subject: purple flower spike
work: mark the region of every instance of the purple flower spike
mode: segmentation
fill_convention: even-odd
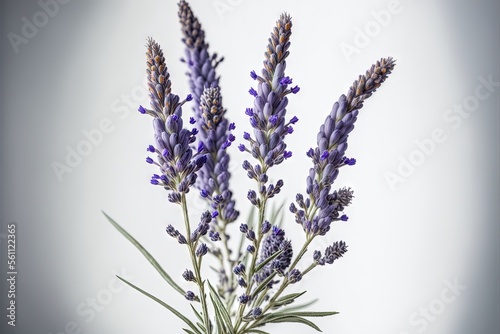
[[[147,111],[146,110],[141,104],[138,109],[138,111],[142,114],[146,114]]]
[[[285,231],[275,226],[273,226],[271,233],[267,235],[263,242],[260,257],[258,264],[262,262],[277,252],[282,250],[282,253],[272,261],[264,266],[260,271],[256,273],[255,278],[256,282],[261,282],[271,275],[273,271],[277,271],[282,276],[290,264],[293,255],[293,251],[291,243],[289,240],[285,239]],[[268,284],[270,288],[271,286],[278,281],[273,281]]]
[[[169,74],[161,48],[153,39],[149,38],[147,45],[147,74],[152,110],[147,110],[148,114],[154,117],[153,124],[155,135],[155,152],[159,151],[156,164],[150,156],[146,160],[149,164],[154,164],[160,167],[161,174],[160,178],[155,178],[153,182],[161,185],[167,190],[172,191],[167,197],[173,203],[180,203],[181,194],[189,192],[189,188],[195,183],[199,169],[203,166],[204,160],[196,157],[191,144],[196,140],[196,132],[183,128],[182,107],[183,101],[176,95],[171,92],[171,83],[169,79]],[[183,238],[178,241],[184,242]],[[151,147],[147,148],[151,152]]]
[[[258,95],[257,91],[252,87],[253,88],[250,88],[248,92],[250,93],[250,95],[254,96],[254,97]]]
[[[154,146],[150,145],[149,145],[147,149],[147,151],[154,153],[155,151],[155,150]]]
[[[288,121],[292,124],[296,124],[297,123],[299,119],[295,116],[294,115],[290,121]]]
[[[253,117],[253,109],[251,108],[246,108],[245,113],[247,115],[251,117],[252,115]]]
[[[205,149],[207,162],[202,168],[198,174],[198,178],[197,187],[208,195],[204,197],[216,211],[223,224],[227,224],[232,222],[239,216],[239,212],[235,208],[235,202],[232,198],[232,193],[229,189],[229,183],[230,177],[229,166],[230,158],[226,150],[231,144],[235,140],[235,136],[229,132],[231,128],[234,128],[224,116],[226,111],[222,106],[222,99],[219,88],[205,88],[201,97],[200,110],[202,116],[198,123],[199,127],[199,135],[200,141],[206,143]],[[217,202],[213,201],[217,198]]]
[[[289,130],[286,120],[286,109],[288,102],[287,95],[291,92],[285,87],[292,83],[292,79],[285,75],[286,62],[289,52],[292,23],[291,18],[288,14],[282,14],[271,34],[265,55],[264,66],[261,72],[262,76],[257,77],[258,85],[257,90],[251,88],[250,93],[255,97],[252,112],[247,109],[246,114],[250,116],[250,124],[254,129],[253,138],[249,138],[250,144],[249,152],[260,162],[263,169],[267,169],[284,161],[286,146],[284,140]],[[258,180],[260,182],[266,183],[268,181]]]
[[[188,94],[186,98],[186,101],[190,101],[193,100],[193,96],[190,94]]]
[[[299,86],[294,86],[296,87],[292,87],[290,90],[293,94],[297,94],[300,90],[300,87]]]
[[[190,90],[194,101],[193,110],[197,119],[201,119],[201,113],[198,107],[200,104],[204,88],[209,87],[214,88],[219,87],[219,78],[216,73],[216,68],[223,59],[218,57],[217,54],[211,54],[208,50],[208,43],[205,42],[205,33],[199,21],[192,11],[189,5],[186,1],[180,1],[178,5],[179,9],[178,14],[183,36],[182,40],[185,46],[185,58],[189,68],[188,74]]]
[[[357,160],[344,157],[347,146],[348,135],[353,130],[359,111],[363,106],[363,102],[385,81],[395,65],[393,58],[383,58],[371,67],[365,74],[360,76],[353,84],[346,95],[341,95],[322,125],[317,136],[317,147],[308,151],[306,155],[312,159],[313,165],[306,180],[306,192],[309,196],[308,203],[296,201],[299,207],[294,213],[296,222],[302,225],[303,229],[307,234],[324,235],[330,230],[331,223],[338,220],[347,221],[347,216],[343,215],[339,218],[341,212],[351,203],[352,191],[347,189],[332,190],[332,186],[338,175],[340,167],[346,165],[354,165]]]
[[[244,152],[246,149],[245,145],[241,144],[238,146],[238,149],[242,152]]]
[[[196,122],[196,120],[192,117],[190,117],[189,123],[191,124],[195,124]]]
[[[325,254],[323,258],[324,262],[328,264],[331,264],[338,259],[344,255],[347,251],[347,247],[346,243],[342,241],[337,241],[339,242],[335,242],[330,246],[328,246],[325,250]]]
[[[254,80],[256,80],[258,76],[257,75],[255,71],[251,71],[250,74],[251,78]]]
[[[285,159],[291,158],[292,156],[292,152],[290,151],[284,151],[284,155],[283,155]]]

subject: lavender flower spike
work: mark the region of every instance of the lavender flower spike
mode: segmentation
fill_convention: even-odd
[[[234,222],[240,213],[234,209],[235,201],[231,199],[232,193],[229,189],[229,155],[224,151],[234,141],[234,136],[228,132],[235,127],[224,117],[225,111],[222,106],[221,96],[219,86],[219,77],[216,76],[215,69],[222,59],[217,60],[217,54],[211,55],[208,51],[208,45],[205,41],[205,33],[196,17],[187,2],[183,0],[179,2],[179,17],[184,38],[182,40],[186,47],[185,53],[187,58],[189,83],[195,103],[194,112],[198,121],[199,139],[203,144],[207,153],[208,162],[200,173],[198,185],[204,197],[211,201],[212,207],[219,212],[223,221],[227,223]]]
[[[179,117],[183,116],[180,108],[187,100],[181,101],[177,95],[171,93],[171,84],[170,77],[163,52],[158,43],[155,42],[152,38],[148,38],[146,55],[147,61],[147,76],[149,89],[150,103],[153,110],[146,109],[141,106],[138,110],[144,114],[148,114],[154,117],[158,117],[165,122],[168,115],[176,114]]]
[[[290,133],[289,128],[291,123],[286,123],[285,118],[287,112],[286,107],[288,103],[287,95],[298,91],[297,87],[289,88],[292,80],[285,75],[286,61],[289,51],[292,22],[289,14],[282,14],[272,32],[265,54],[264,67],[261,72],[263,76],[257,76],[252,71],[252,75],[258,82],[258,88],[255,95],[253,111],[247,113],[250,117],[250,122],[254,130],[254,139],[249,136],[244,137],[250,142],[252,156],[260,161],[263,168],[263,173],[270,167],[281,163],[286,158],[291,156],[290,152],[286,152],[285,136]]]
[[[221,219],[227,224],[235,221],[239,214],[235,207],[235,202],[232,198],[232,193],[229,188],[229,181],[230,177],[229,168],[229,156],[226,152],[226,148],[232,143],[234,137],[229,131],[231,125],[224,116],[225,111],[222,106],[222,100],[219,88],[205,88],[201,100],[200,105],[201,117],[199,121],[200,128],[199,137],[204,144],[206,154],[207,158],[207,162],[199,172],[199,181],[196,185],[201,191],[206,199],[210,200],[212,207],[218,211]]]
[[[218,59],[217,54],[210,55],[208,51],[209,44],[205,42],[205,33],[200,24],[197,18],[193,13],[189,5],[186,1],[183,0],[178,3],[179,9],[178,15],[182,28],[183,38],[182,40],[186,47],[185,51],[186,59],[182,60],[187,63],[189,67],[189,71],[187,74],[189,78],[189,85],[195,102],[194,111],[197,119],[201,118],[201,113],[198,107],[200,104],[204,87],[219,87],[219,78],[216,74],[215,70],[218,65],[224,58]]]
[[[351,189],[342,189],[331,192],[331,187],[338,175],[340,167],[353,164],[352,160],[345,157],[348,135],[353,129],[359,111],[362,107],[364,100],[371,96],[375,91],[387,78],[395,66],[395,61],[389,57],[376,62],[365,74],[360,76],[351,86],[347,95],[341,95],[338,101],[334,105],[331,112],[326,118],[317,136],[317,148],[308,150],[307,154],[313,161],[314,166],[310,170],[306,181],[307,185],[306,191],[310,198],[304,201],[302,195],[297,195],[297,203],[300,208],[299,210],[292,204],[289,209],[295,214],[296,222],[301,224],[306,233],[314,235],[324,235],[328,232],[332,221],[339,220],[339,213],[350,203],[353,196]],[[346,220],[347,216],[343,216],[341,220]]]
[[[193,152],[191,145],[196,139],[194,131],[183,128],[182,113],[182,106],[187,100],[181,101],[177,95],[171,93],[171,85],[168,72],[161,48],[153,39],[149,38],[147,46],[147,70],[152,110],[147,110],[148,114],[154,117],[153,123],[155,134],[156,146],[149,147],[148,151],[157,153],[157,162],[148,157],[147,162],[157,165],[161,171],[161,175],[154,174],[151,183],[156,185],[160,185],[173,192],[169,194],[169,202],[180,203],[180,194],[188,192],[190,187],[195,183],[197,177],[196,172],[206,163],[206,157]]]

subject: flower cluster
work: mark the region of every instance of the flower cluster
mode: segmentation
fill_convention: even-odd
[[[355,196],[351,187],[333,188],[341,167],[356,165],[356,159],[347,156],[347,142],[365,100],[373,94],[393,71],[396,62],[391,58],[382,58],[352,84],[346,95],[341,95],[319,129],[316,145],[305,154],[313,161],[306,180],[305,194],[299,193],[288,207],[303,232],[303,244],[295,250],[284,232],[296,224],[289,225],[290,218],[269,209],[269,202],[283,190],[284,180],[271,181],[270,169],[293,156],[284,139],[293,132],[298,117],[287,117],[288,95],[298,93],[300,89],[285,72],[292,31],[291,15],[282,14],[271,31],[260,75],[251,70],[250,76],[258,85],[248,91],[253,97],[253,107],[245,109],[252,131],[242,133],[245,143],[238,146],[240,151],[248,153],[254,162],[244,160],[242,168],[257,185],[255,189],[244,189],[253,210],[244,223],[239,223],[239,241],[230,238],[232,223],[240,219],[231,188],[231,176],[229,171],[230,149],[236,138],[232,133],[236,125],[230,122],[222,103],[222,95],[216,70],[222,58],[210,53],[201,24],[186,1],[180,0],[178,14],[182,29],[188,80],[191,93],[183,100],[172,93],[170,76],[161,47],[150,37],[147,42],[146,65],[151,110],[140,105],[139,112],[153,117],[154,143],[146,148],[155,157],[147,157],[146,162],[159,168],[158,174],[153,174],[150,183],[165,188],[169,202],[178,204],[182,210],[184,229],[176,222],[167,225],[165,233],[187,249],[191,263],[185,265],[180,284],[167,274],[158,262],[130,235],[107,215],[110,222],[138,248],[171,287],[190,303],[195,317],[193,321],[173,307],[123,279],[129,285],[163,305],[186,324],[185,332],[200,334],[226,333],[241,334],[263,332],[258,328],[268,323],[285,322],[301,323],[319,330],[307,317],[329,316],[338,312],[295,311],[308,306],[294,306],[294,312],[282,307],[294,303],[304,292],[285,293],[290,286],[300,286],[308,273],[316,267],[334,263],[349,250],[345,241],[335,241],[323,250],[313,250],[312,258],[304,256],[316,238],[326,235],[335,221],[348,221],[348,216],[344,212]],[[197,224],[192,223],[188,193],[194,185],[206,203]],[[216,262],[209,265],[219,279],[215,289],[203,269],[207,268],[206,257]],[[193,100],[193,116],[187,120],[182,111],[183,104]],[[191,286],[186,291],[181,285]]]
[[[278,275],[283,276],[287,268],[290,266],[293,255],[293,251],[291,241],[285,238],[285,231],[276,226],[273,226],[271,233],[268,234],[264,240],[262,245],[260,257],[258,264],[263,262],[277,252],[281,252],[275,259],[267,264],[259,271],[255,274],[254,279],[258,284],[268,278],[275,270]],[[279,281],[272,281],[267,285],[270,287]]]
[[[185,54],[186,58],[180,60],[188,64],[189,69],[188,76],[189,85],[195,102],[193,109],[195,113],[195,119],[201,119],[200,111],[198,107],[201,101],[201,97],[205,88],[212,88],[219,87],[219,78],[216,73],[216,68],[224,58],[218,58],[217,54],[211,55],[208,50],[209,45],[205,41],[205,33],[197,18],[193,13],[187,1],[181,0],[178,5],[179,9],[178,14],[182,32],[184,36],[182,40],[185,46]]]
[[[285,75],[286,62],[289,52],[292,23],[290,15],[284,13],[277,22],[271,35],[265,54],[264,67],[261,72],[261,77],[253,71],[249,75],[259,83],[256,91],[253,87],[248,91],[254,98],[254,107],[245,109],[253,130],[253,136],[245,131],[243,138],[249,142],[249,149],[243,144],[239,144],[239,150],[251,153],[252,157],[258,160],[261,164],[254,167],[246,160],[243,166],[249,177],[254,179],[261,184],[265,184],[268,179],[267,173],[268,168],[279,164],[292,156],[291,152],[286,150],[287,146],[284,141],[285,136],[293,132],[293,125],[298,121],[298,117],[292,117],[287,123],[286,118],[288,100],[287,95],[291,93],[295,94],[300,90],[298,86],[290,87],[292,79]],[[268,188],[267,192],[272,192]]]
[[[157,161],[148,156],[145,162],[159,166],[161,174],[154,174],[151,179],[152,185],[160,185],[169,191],[169,202],[180,203],[182,194],[189,192],[189,188],[195,183],[198,171],[203,167],[207,159],[201,148],[195,151],[191,145],[196,139],[197,129],[190,130],[183,127],[182,106],[185,102],[192,100],[190,96],[181,102],[179,96],[171,93],[171,83],[163,52],[158,44],[150,37],[147,44],[147,65],[148,83],[152,110],[139,106],[139,113],[152,115],[156,146],[149,145],[147,151],[157,154]]]
[[[230,123],[225,116],[226,111],[222,105],[222,100],[216,68],[223,59],[218,59],[217,54],[211,55],[208,49],[209,45],[205,41],[205,33],[196,17],[187,2],[181,1],[179,5],[179,16],[185,49],[186,59],[182,60],[188,64],[189,71],[187,72],[189,84],[194,98],[194,115],[193,122],[198,125],[200,145],[204,147],[207,154],[207,162],[199,173],[200,179],[197,185],[201,192],[202,197],[210,201],[212,205],[220,214],[219,218],[226,224],[236,221],[239,213],[235,208],[235,202],[232,198],[232,193],[229,188],[229,164],[230,158],[226,150],[236,138],[230,132],[235,129],[234,123]]]
[[[302,194],[296,195],[296,202],[300,209],[293,204],[290,207],[290,211],[295,214],[295,221],[301,225],[307,234],[318,235],[324,235],[329,231],[331,223],[336,220],[347,220],[347,216],[338,217],[345,207],[349,205],[353,196],[351,189],[342,189],[332,192],[331,188],[339,173],[339,168],[346,165],[351,166],[357,161],[344,156],[347,149],[347,141],[349,133],[354,129],[354,124],[365,100],[384,82],[395,66],[393,58],[383,58],[370,68],[365,75],[361,75],[352,85],[347,95],[341,95],[338,101],[334,103],[332,110],[321,126],[317,136],[317,147],[308,151],[307,156],[312,159],[313,165],[306,180],[306,192],[309,197],[305,200]]]

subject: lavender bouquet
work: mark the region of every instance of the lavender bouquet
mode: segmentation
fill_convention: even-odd
[[[246,192],[252,209],[247,219],[240,221],[240,213],[236,207],[230,182],[229,149],[235,140],[235,124],[229,121],[223,106],[217,67],[223,59],[210,53],[203,29],[187,2],[181,1],[179,5],[179,17],[184,38],[185,58],[181,60],[188,66],[188,77],[191,93],[183,100],[173,92],[164,55],[159,45],[150,37],[147,42],[146,66],[151,102],[150,109],[140,106],[139,112],[153,117],[154,143],[147,148],[153,157],[147,157],[146,162],[157,167],[157,172],[151,176],[151,183],[168,191],[168,201],[181,207],[185,226],[167,225],[166,234],[177,241],[189,254],[191,260],[182,274],[186,284],[178,284],[141,244],[105,213],[106,219],[134,244],[172,288],[189,302],[193,313],[190,318],[170,305],[120,277],[122,281],[159,303],[186,323],[183,331],[190,334],[229,333],[269,333],[261,328],[270,323],[300,323],[321,331],[309,318],[329,316],[338,313],[308,311],[311,302],[296,304],[305,292],[290,292],[289,288],[318,266],[332,264],[347,252],[347,244],[336,240],[322,251],[314,250],[310,256],[305,256],[314,239],[327,235],[333,222],[348,220],[343,210],[351,204],[354,192],[349,188],[334,189],[333,185],[341,167],[355,165],[355,159],[346,157],[347,140],[365,100],[383,83],[395,66],[393,58],[382,58],[352,84],[346,95],[341,95],[320,127],[317,137],[317,146],[306,153],[313,163],[306,178],[305,193],[296,195],[295,202],[289,205],[289,210],[305,234],[301,247],[292,247],[292,242],[286,236],[285,230],[294,227],[288,223],[280,224],[279,215],[283,206],[269,211],[270,200],[281,191],[285,181],[270,182],[270,170],[293,156],[287,148],[286,137],[291,134],[299,118],[287,116],[288,95],[298,93],[300,89],[286,73],[286,60],[289,55],[292,20],[288,14],[281,15],[271,33],[260,75],[251,70],[250,75],[257,83],[249,92],[254,98],[254,106],[245,110],[252,131],[243,133],[244,144],[239,144],[238,149],[249,157],[241,165],[249,178],[255,181],[255,187]],[[206,203],[206,210],[193,225],[187,193],[195,188]],[[184,117],[182,107],[191,101],[193,116]],[[208,262],[215,272],[210,279],[206,272]],[[232,229],[233,240],[240,239],[236,244],[229,241]]]

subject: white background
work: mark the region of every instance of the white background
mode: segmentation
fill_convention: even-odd
[[[481,78],[499,81],[499,50],[498,1],[399,1],[395,7],[388,1],[210,1],[191,1],[193,9],[204,26],[211,51],[226,56],[218,71],[228,117],[237,124],[237,142],[250,127],[243,111],[253,103],[247,91],[254,83],[247,73],[260,70],[269,32],[282,11],[291,13],[294,25],[287,73],[302,90],[290,99],[288,113],[300,119],[287,143],[294,157],[269,173],[273,179],[283,178],[286,186],[274,203],[291,202],[297,192],[304,192],[305,178],[311,163],[304,153],[315,144],[316,132],[335,101],[375,60],[392,55],[398,64],[384,85],[365,103],[349,141],[348,155],[357,158],[356,166],[342,170],[335,184],[354,188],[356,198],[347,212],[350,221],[337,224],[310,249],[323,249],[336,240],[345,240],[350,247],[346,256],[333,265],[316,269],[295,287],[307,291],[305,300],[320,298],[313,309],[339,311],[340,315],[316,321],[325,333],[448,334],[493,334],[498,332],[499,291],[498,240],[499,159],[498,146],[499,87],[464,116],[458,117],[453,108],[472,100]],[[162,280],[140,253],[106,222],[100,211],[106,211],[134,235],[185,289],[194,288],[182,281],[181,272],[189,266],[186,251],[163,232],[167,223],[182,225],[180,209],[166,201],[166,192],[148,183],[155,168],[145,163],[147,145],[153,142],[151,119],[136,112],[138,104],[149,105],[144,89],[146,37],[151,36],[162,45],[169,66],[174,92],[182,96],[189,94],[185,66],[179,60],[183,53],[175,1],[73,1],[61,6],[27,43],[17,45],[17,54],[7,36],[10,31],[22,37],[23,16],[33,23],[33,16],[43,8],[37,3],[6,1],[2,13],[2,109],[1,130],[2,223],[18,223],[19,259],[18,329],[58,334],[74,321],[84,333],[178,333],[182,323],[162,307],[129,288],[115,282],[114,273],[124,271],[133,282],[189,315],[188,303]],[[108,118],[112,128],[70,172],[56,176],[54,161],[66,165],[67,149],[76,149],[85,139],[84,131],[95,129]],[[253,186],[239,167],[245,157],[231,146],[233,185],[242,219],[248,214],[247,190]],[[397,174],[403,160],[417,159],[417,166],[391,186],[387,173]],[[448,280],[466,287],[449,303],[439,302]],[[441,131],[444,140],[423,156],[416,142],[429,141],[434,131]],[[285,229],[297,247],[304,236],[287,211]],[[311,333],[315,330],[296,325],[274,331],[292,333]],[[90,311],[91,298],[112,296],[94,312]],[[198,216],[203,206],[193,193],[192,214]],[[374,13],[392,12],[383,24],[377,22]],[[368,41],[360,45],[359,31],[369,31]],[[342,50],[348,44],[358,52],[347,56]],[[426,319],[421,312],[431,307],[437,312]],[[110,286],[120,291],[109,294]]]

